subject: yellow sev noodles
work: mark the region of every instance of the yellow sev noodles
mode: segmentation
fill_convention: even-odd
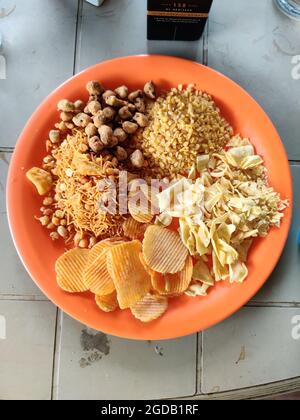
[[[56,171],[57,179],[55,183],[55,187],[57,207],[63,211],[67,220],[68,226],[73,225],[76,231],[82,232],[85,231],[90,232],[96,237],[102,239],[108,237],[119,236],[122,232],[122,224],[123,218],[119,215],[113,215],[100,211],[98,204],[102,194],[98,187],[98,182],[107,177],[106,171],[111,163],[109,162],[103,162],[103,158],[92,158],[88,154],[80,152],[81,146],[87,144],[87,136],[82,132],[78,130],[74,130],[73,134],[68,136],[62,143],[52,154],[56,160]],[[91,165],[93,171],[87,171],[87,165]],[[80,165],[81,161],[85,163],[84,171]]]

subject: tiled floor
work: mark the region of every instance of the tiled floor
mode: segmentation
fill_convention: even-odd
[[[0,19],[1,31],[4,37],[4,54],[7,60],[7,80],[0,80],[0,286],[0,399],[44,399],[175,398],[198,394],[197,398],[241,398],[252,398],[300,389],[300,339],[296,340],[296,323],[300,315],[299,250],[297,246],[297,233],[300,226],[300,198],[299,193],[300,161],[299,121],[300,81],[292,79],[292,56],[300,53],[300,27],[279,14],[270,1],[252,0],[215,0],[208,28],[201,42],[187,43],[146,42],[145,33],[145,4],[139,0],[106,0],[103,7],[96,9],[80,0],[44,0],[42,4],[39,0],[4,0],[1,4],[8,16]],[[285,251],[277,268],[264,288],[245,308],[223,323],[201,334],[165,342],[137,342],[119,339],[92,331],[59,312],[36,287],[24,270],[14,249],[8,230],[5,206],[5,180],[12,149],[20,130],[33,109],[54,87],[77,71],[102,60],[122,55],[138,54],[146,52],[184,56],[210,65],[231,77],[247,89],[263,106],[271,116],[280,131],[291,161],[295,193],[295,209],[293,225]]]

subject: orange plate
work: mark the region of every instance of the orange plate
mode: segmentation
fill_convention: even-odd
[[[81,322],[91,327],[116,336],[145,340],[150,339],[167,339],[187,335],[207,328],[227,318],[252,298],[270,276],[283,250],[291,223],[292,205],[286,212],[280,229],[272,229],[267,238],[256,241],[249,258],[249,277],[245,283],[232,285],[221,283],[214,287],[206,298],[191,298],[184,296],[171,300],[168,310],[163,317],[146,325],[135,319],[129,310],[112,313],[104,313],[99,310],[92,295],[88,293],[75,295],[65,293],[58,287],[55,278],[55,261],[62,254],[64,247],[62,243],[56,244],[51,241],[48,234],[36,221],[33,216],[38,214],[41,206],[41,199],[25,176],[26,171],[32,167],[41,165],[42,158],[45,154],[44,142],[50,130],[59,117],[55,106],[60,99],[66,98],[73,100],[80,98],[86,100],[87,96],[85,85],[89,80],[98,79],[108,88],[113,88],[126,83],[130,89],[137,89],[151,78],[160,89],[168,89],[181,83],[196,83],[197,87],[212,94],[223,114],[234,127],[235,132],[251,139],[258,152],[265,160],[271,185],[292,203],[292,185],[290,171],[286,154],[278,134],[268,117],[259,105],[237,84],[215,71],[196,63],[177,58],[161,56],[133,56],[107,61],[88,69],[66,82],[49,96],[31,117],[19,139],[11,164],[8,178],[7,201],[9,222],[14,242],[24,265],[36,283],[49,298],[64,311]]]

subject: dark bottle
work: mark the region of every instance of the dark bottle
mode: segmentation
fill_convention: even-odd
[[[189,0],[183,1],[161,0],[148,0],[147,37],[150,40],[179,40],[192,41],[200,39],[204,29],[213,0]]]

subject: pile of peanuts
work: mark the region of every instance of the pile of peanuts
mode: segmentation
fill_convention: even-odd
[[[147,82],[143,89],[130,92],[127,86],[123,85],[114,90],[107,90],[97,81],[89,81],[86,87],[89,94],[89,98],[87,103],[81,100],[71,101],[64,99],[59,102],[57,107],[60,114],[60,120],[49,133],[49,137],[46,141],[46,148],[49,154],[43,159],[43,168],[56,176],[56,161],[51,152],[55,150],[73,129],[79,129],[84,131],[88,139],[87,144],[81,144],[81,152],[103,157],[105,161],[110,160],[112,167],[107,169],[107,175],[114,176],[117,167],[126,160],[133,169],[140,170],[147,164],[141,151],[130,144],[131,137],[140,129],[144,129],[148,124],[148,119],[146,112],[149,102],[156,100],[156,88],[152,81]],[[73,225],[69,226],[62,210],[56,208],[55,194],[52,198],[49,194],[44,200],[40,210],[42,214],[38,219],[42,225],[50,231],[50,236],[53,241],[62,238],[67,242],[74,239],[74,245],[83,248],[92,248],[97,242],[97,238],[88,233],[74,232]],[[108,173],[109,169],[113,173]]]
[[[95,81],[90,81],[86,87],[90,96],[87,104],[80,100],[74,102],[64,99],[58,103],[58,109],[60,113],[61,122],[56,125],[57,130],[51,130],[49,134],[49,141],[53,144],[58,144],[61,140],[61,132],[75,128],[80,128],[84,130],[88,137],[88,146],[91,152],[97,154],[101,153],[104,149],[110,149],[119,162],[125,161],[129,157],[133,167],[140,169],[144,166],[145,161],[142,153],[139,149],[134,151],[128,156],[127,150],[120,145],[123,143],[140,128],[145,128],[148,124],[148,118],[145,114],[148,100],[156,100],[156,90],[152,80],[146,83],[143,90],[129,91],[128,87],[124,85],[119,87],[114,90],[105,90],[99,82]]]

